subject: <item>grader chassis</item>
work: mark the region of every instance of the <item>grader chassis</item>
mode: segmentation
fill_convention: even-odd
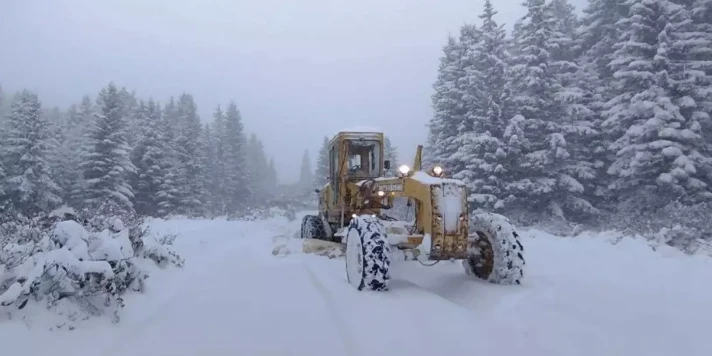
[[[359,290],[386,291],[390,277],[391,260],[435,261],[448,260],[461,260],[466,274],[495,283],[508,284],[520,284],[523,277],[524,258],[523,248],[513,227],[505,217],[491,213],[477,214],[471,217],[468,210],[467,189],[463,181],[446,178],[441,167],[436,166],[426,171],[421,168],[422,146],[418,146],[412,169],[405,165],[399,167],[395,175],[391,177],[384,176],[390,169],[390,162],[384,160],[384,134],[379,132],[363,132],[343,131],[336,134],[329,144],[329,180],[318,192],[318,215],[307,215],[302,219],[301,236],[305,244],[313,243],[345,245],[347,280]],[[407,206],[414,209],[414,221],[398,220],[384,213],[394,207],[394,201],[399,198],[407,200]]]

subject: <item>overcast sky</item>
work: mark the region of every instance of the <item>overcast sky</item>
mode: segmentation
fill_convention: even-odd
[[[161,101],[185,91],[194,94],[203,120],[211,120],[212,109],[234,98],[242,113],[246,129],[259,135],[265,144],[268,155],[274,156],[282,182],[296,180],[303,150],[308,147],[313,162],[323,136],[354,126],[380,127],[400,149],[401,158],[410,162],[416,145],[425,141],[427,121],[431,115],[430,98],[440,55],[448,33],[456,34],[463,23],[477,22],[484,0],[77,0],[0,0],[0,83],[7,90],[26,88],[37,91],[45,104],[62,106],[79,101],[83,94],[94,94],[111,80],[136,91],[142,97],[152,96]],[[510,25],[524,13],[523,0],[497,0],[498,21]],[[579,9],[587,0],[571,0]]]

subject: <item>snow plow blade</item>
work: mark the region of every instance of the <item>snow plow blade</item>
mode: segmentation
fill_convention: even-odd
[[[331,258],[336,258],[341,257],[345,254],[346,245],[341,243],[322,240],[316,239],[304,239],[302,245],[302,253],[314,254]]]

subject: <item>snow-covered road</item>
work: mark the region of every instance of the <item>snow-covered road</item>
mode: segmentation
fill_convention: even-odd
[[[712,258],[690,257],[665,248],[654,251],[639,241],[626,239],[614,246],[601,235],[559,239],[539,232],[523,232],[528,263],[523,286],[499,286],[469,279],[458,264],[442,262],[430,268],[416,263],[394,264],[390,292],[357,292],[346,280],[343,260],[301,254],[293,238],[300,222],[281,219],[247,222],[177,220],[154,222],[155,230],[181,233],[175,246],[186,259],[185,269],[154,273],[147,294],[129,296],[119,325],[107,325],[105,320],[84,322],[75,331],[50,331],[32,325],[30,321],[0,321],[0,348],[25,355],[117,356],[248,355],[473,355],[482,354],[511,355],[627,355],[712,355],[712,344],[707,340],[712,313]],[[275,240],[287,243],[293,253],[286,256],[272,256]]]

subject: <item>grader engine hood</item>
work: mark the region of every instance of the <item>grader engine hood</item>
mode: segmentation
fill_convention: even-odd
[[[412,178],[429,188],[431,206],[430,259],[434,260],[467,258],[468,219],[466,189],[463,183],[457,180],[437,178],[428,175],[422,172],[416,172]],[[428,230],[426,225],[425,231],[427,239]]]
[[[389,240],[392,245],[421,245],[417,248],[428,254],[430,260],[461,259],[467,256],[468,219],[467,192],[464,183],[458,180],[433,177],[422,171],[417,171],[408,176],[401,178],[380,178],[369,183],[377,185],[369,188],[383,192],[386,198],[406,197],[415,201],[416,209],[416,230],[407,235],[401,234],[393,234],[389,230]],[[360,187],[369,184],[363,181],[355,184]],[[394,225],[390,223],[385,225]]]

